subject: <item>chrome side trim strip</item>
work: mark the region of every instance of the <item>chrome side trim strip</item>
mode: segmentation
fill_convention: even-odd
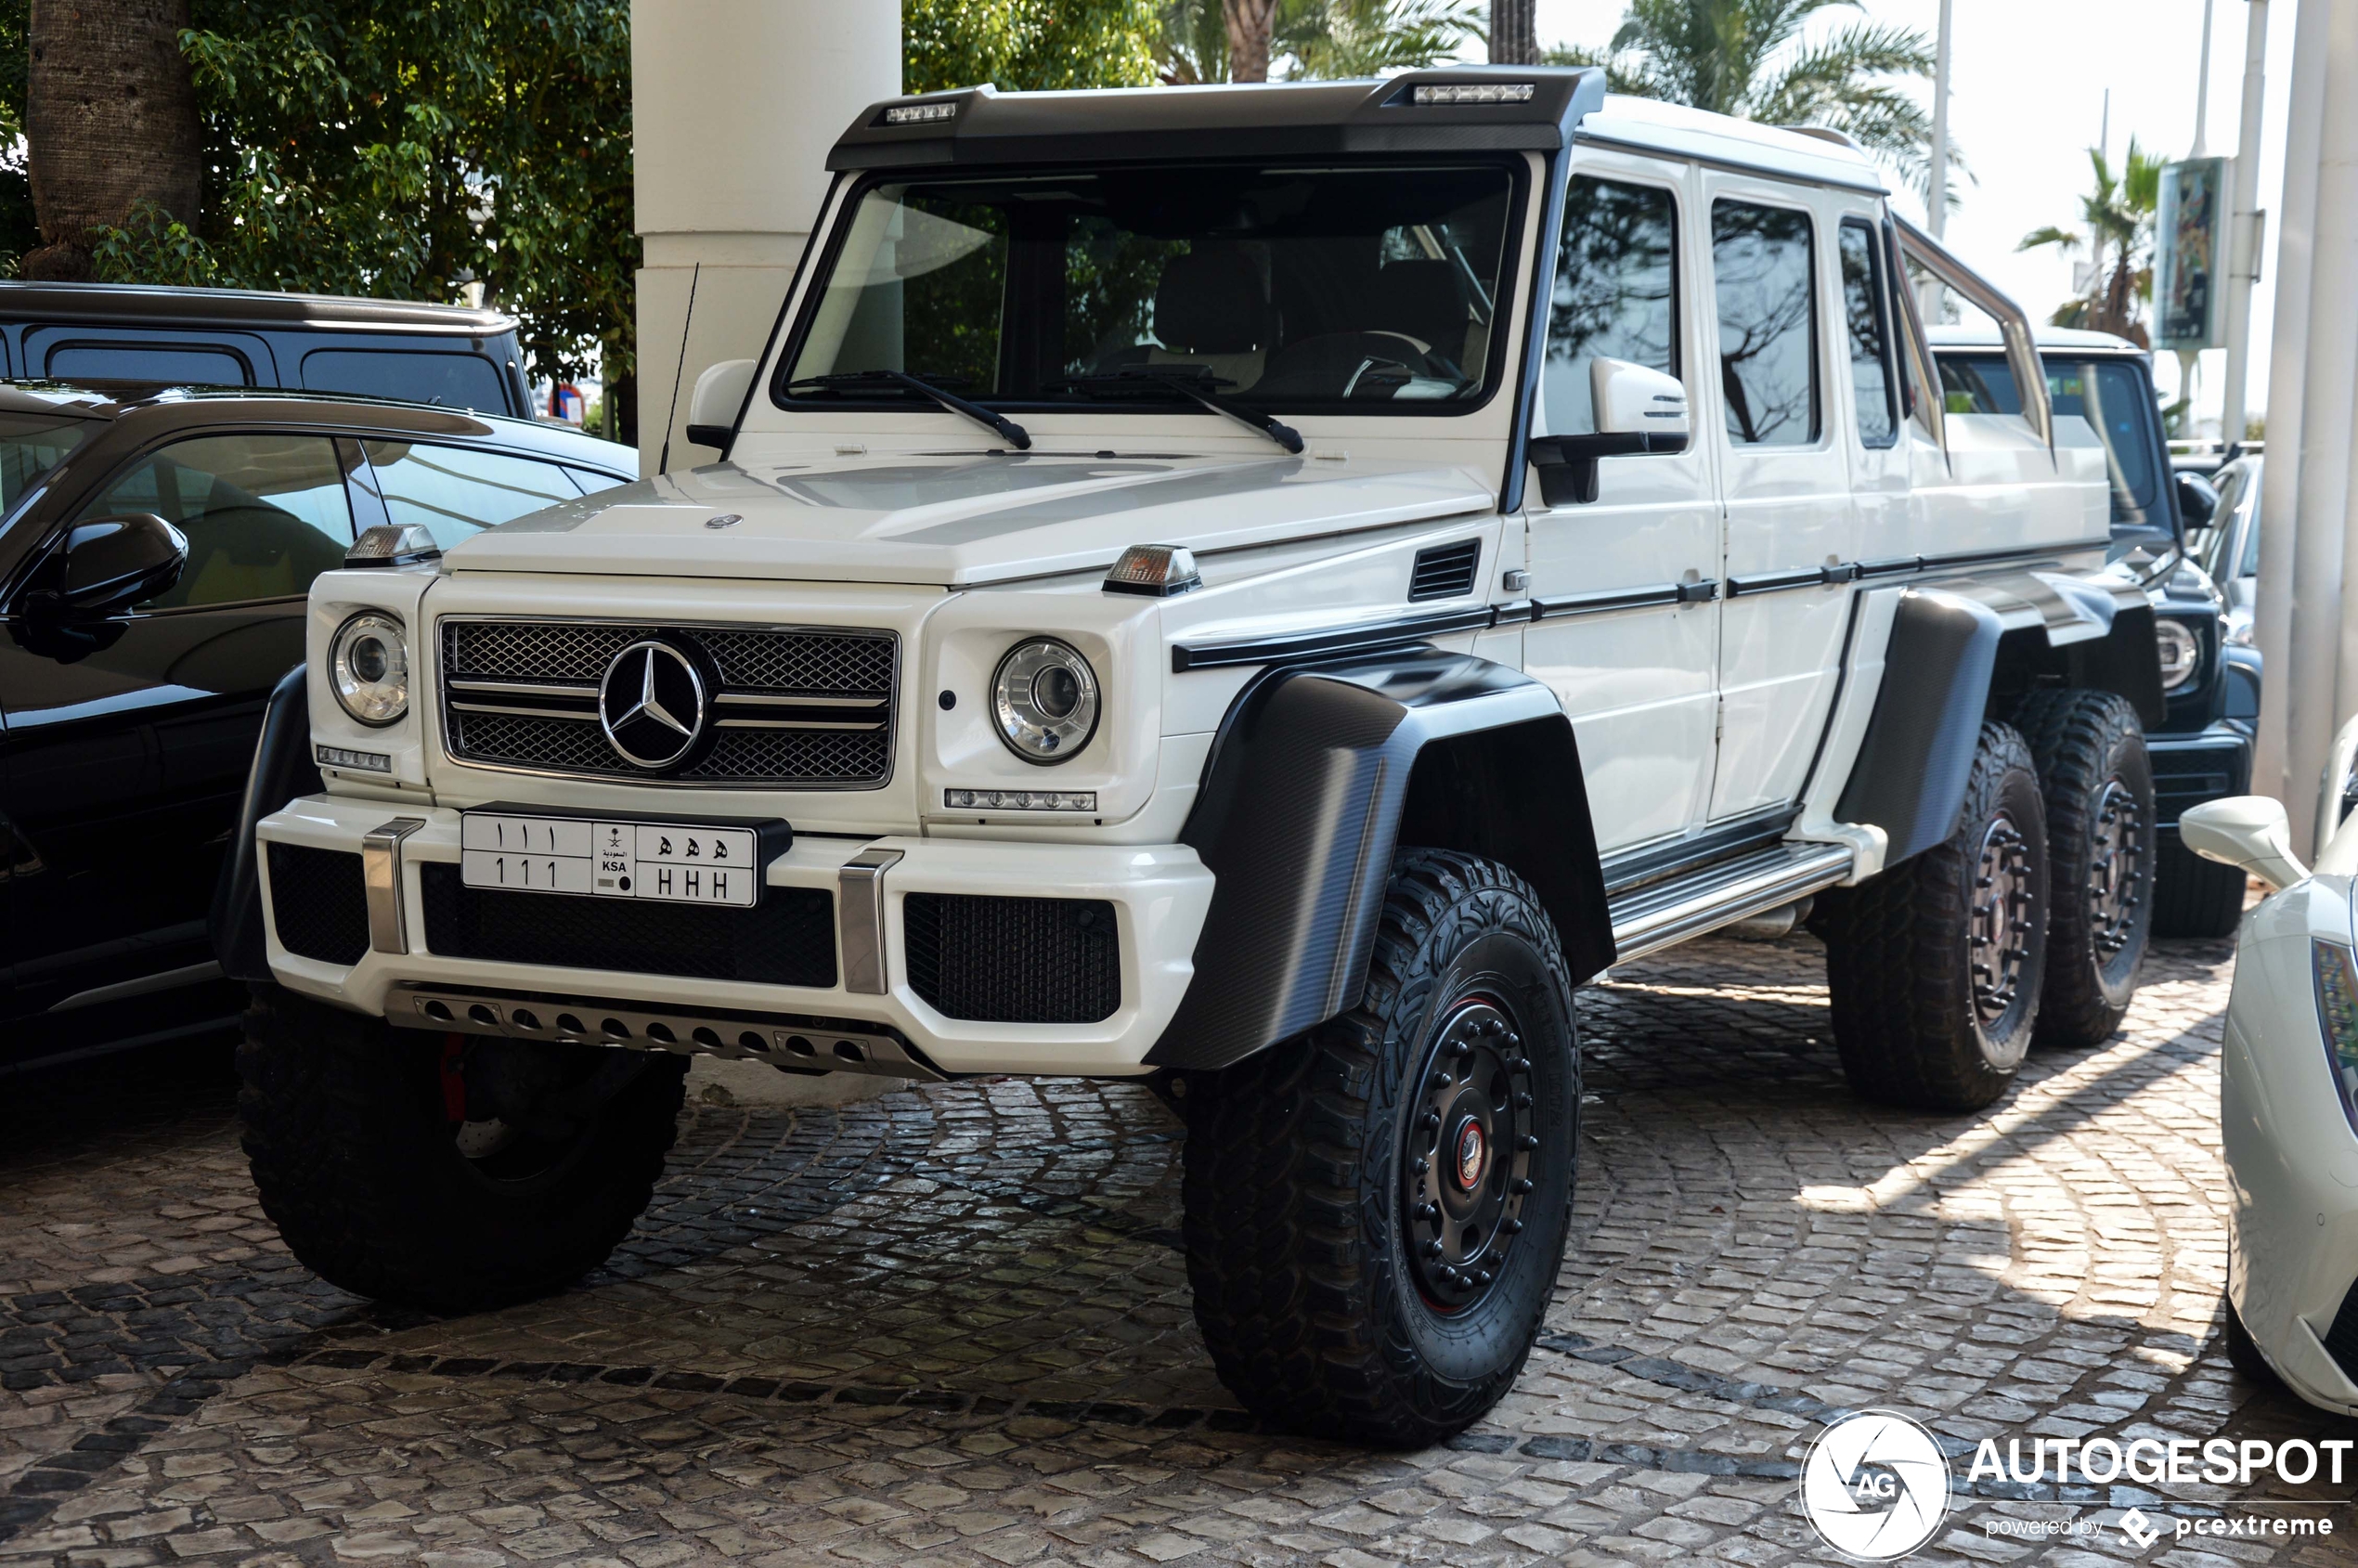
[[[422,819],[402,817],[390,820],[363,836],[361,854],[371,950],[393,954],[406,954],[410,951],[407,942],[403,906],[400,846],[403,840],[427,824]]]
[[[1612,902],[1617,964],[1638,958],[1837,883],[1851,873],[1854,856],[1847,846],[1788,842],[1686,877],[1643,888]]]
[[[201,983],[222,977],[222,970],[218,961],[208,961],[78,991],[52,1004],[46,1012],[60,1013]]]
[[[841,866],[838,876],[839,958],[845,991],[855,994],[882,995],[889,991],[885,952],[885,914],[883,880],[886,872],[905,856],[898,849],[870,848]]]

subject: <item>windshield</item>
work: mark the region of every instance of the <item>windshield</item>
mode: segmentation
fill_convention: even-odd
[[[86,437],[95,425],[90,421],[33,415],[0,414],[0,516],[12,512],[29,490]]]
[[[2170,476],[2157,433],[2149,382],[2141,364],[2126,358],[2073,357],[2052,352],[2042,355],[2054,415],[2080,415],[2095,429],[2106,449],[2114,525],[2167,529],[2172,526],[2165,498]],[[2022,413],[2020,395],[2007,362],[2002,356],[1941,356],[1938,360],[1947,413]]]
[[[978,403],[1073,406],[1121,395],[1173,402],[1173,381],[1247,403],[1280,408],[1399,406],[1405,413],[1479,403],[1498,371],[1501,281],[1518,173],[1506,165],[1329,167],[1148,166],[1069,174],[883,183],[866,189],[847,221],[816,304],[775,395],[804,407],[873,397],[908,403],[924,395],[881,372],[902,372]]]

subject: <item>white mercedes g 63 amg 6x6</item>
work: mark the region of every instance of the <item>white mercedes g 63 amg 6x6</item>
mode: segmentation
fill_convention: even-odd
[[[1451,68],[1376,83],[1022,96],[975,89],[878,104],[842,136],[809,254],[760,357],[707,371],[692,406],[723,461],[557,506],[434,553],[423,537],[379,531],[312,589],[308,677],[290,676],[257,761],[243,861],[261,895],[222,919],[259,934],[244,1106],[262,1200],[300,1259],[356,1292],[451,1310],[560,1288],[602,1260],[649,1199],[695,1052],[863,1074],[1147,1075],[1185,1120],[1185,1251],[1204,1340],[1238,1400],[1293,1428],[1380,1444],[1424,1444],[1469,1425],[1511,1385],[1556,1281],[1573,1190],[1580,1100],[1573,991],[1611,965],[1740,920],[1805,920],[1824,938],[1841,1060],[1865,1096],[1945,1111],[1989,1104],[2033,1039],[2102,1040],[2129,1004],[2150,914],[2153,788],[2140,723],[2162,715],[2152,608],[2108,548],[2104,452],[2081,421],[2052,419],[2022,313],[1886,210],[1884,176],[1846,142],[1605,97],[1601,71]],[[1950,415],[1902,276],[1904,252],[2004,322],[2023,411]]]

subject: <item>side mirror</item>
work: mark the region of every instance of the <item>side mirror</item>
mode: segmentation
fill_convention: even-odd
[[[735,423],[758,365],[754,359],[736,359],[716,363],[700,373],[692,395],[686,435],[690,442],[726,451],[731,442]]]
[[[1550,507],[1594,502],[1599,493],[1598,460],[1603,457],[1651,453],[1672,454],[1686,451],[1691,434],[1689,402],[1682,384],[1677,378],[1635,363],[1601,357],[1590,362],[1590,391],[1597,430],[1593,434],[1535,436],[1528,443],[1530,460],[1539,472],[1543,499]]]
[[[132,513],[85,521],[71,527],[45,574],[50,580],[27,597],[27,609],[76,616],[105,616],[117,613],[168,590],[177,582],[188,563],[188,542],[181,531],[153,513]]]
[[[2187,473],[2178,473],[2175,477],[2179,510],[2184,525],[2190,529],[2208,526],[2215,515],[2219,499],[2217,491],[2209,482],[2199,475]]]
[[[2213,799],[2187,809],[2180,815],[2180,834],[2186,848],[2201,857],[2241,868],[2280,891],[2310,875],[2296,856],[2290,844],[2288,819],[2282,804],[2267,797],[2247,796]]]

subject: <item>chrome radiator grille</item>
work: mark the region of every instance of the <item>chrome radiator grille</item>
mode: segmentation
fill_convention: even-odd
[[[439,623],[441,706],[447,749],[456,760],[497,768],[706,786],[765,785],[814,789],[870,788],[884,784],[891,771],[898,638],[888,630],[717,627],[629,623],[451,619]],[[609,743],[598,718],[599,689],[608,666],[626,647],[656,637],[691,652],[716,679],[709,719],[711,741],[678,768],[652,772],[628,763]]]

